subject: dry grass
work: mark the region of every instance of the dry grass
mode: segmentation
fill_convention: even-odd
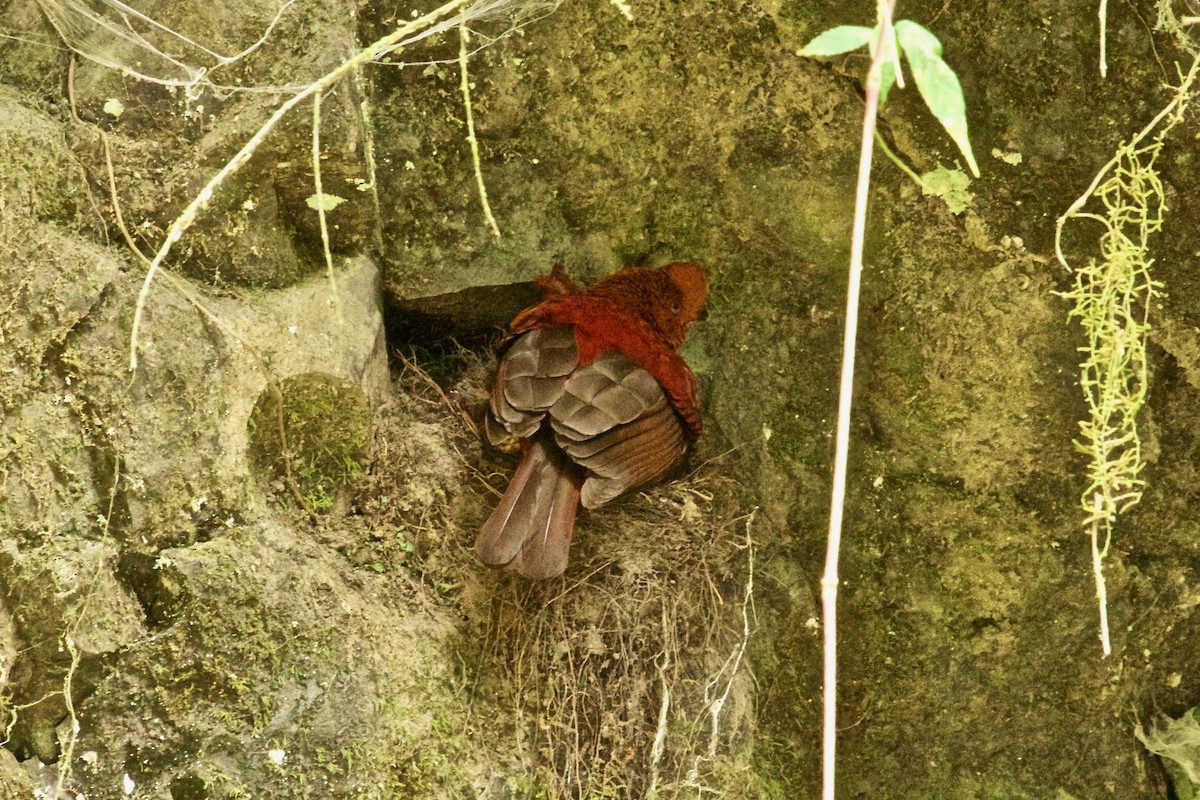
[[[566,577],[538,584],[513,576],[498,576],[489,616],[487,647],[501,705],[511,707],[529,772],[539,773],[554,797],[616,797],[673,796],[683,788],[697,789],[731,743],[746,733],[743,723],[749,717],[749,675],[741,659],[731,659],[744,645],[743,604],[748,603],[746,571],[752,551],[748,544],[746,518],[739,518],[728,503],[736,494],[732,481],[709,475],[680,480],[581,517]],[[715,716],[713,702],[725,697]]]

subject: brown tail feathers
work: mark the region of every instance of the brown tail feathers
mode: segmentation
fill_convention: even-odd
[[[557,576],[565,570],[584,471],[552,443],[549,436],[544,432],[523,441],[521,460],[500,503],[482,527],[475,544],[476,555],[486,563],[513,569],[530,578],[548,578]]]

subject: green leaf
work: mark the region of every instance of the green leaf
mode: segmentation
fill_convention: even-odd
[[[926,53],[939,59],[943,50],[940,43],[936,36],[922,26],[910,20],[902,20],[895,23],[895,28],[900,42],[906,53],[910,51]]]
[[[315,210],[331,211],[341,204],[347,201],[344,198],[328,193],[321,194],[314,194],[305,199],[306,205]]]
[[[858,48],[868,44],[871,40],[873,35],[873,29],[861,26],[838,26],[820,34],[798,51],[796,55],[817,57],[838,55]]]
[[[966,174],[959,170],[950,170],[939,163],[935,169],[920,175],[923,194],[941,197],[954,215],[961,214],[970,205],[974,198],[973,194],[967,190],[971,181]]]
[[[969,143],[965,104],[960,83],[954,72],[941,58],[941,44],[934,35],[918,24],[907,20],[896,22],[896,29],[901,47],[910,65],[919,90],[928,107],[959,147],[975,177],[980,174]]]
[[[896,80],[896,75],[894,65],[890,62],[885,62],[881,67],[881,81],[879,95],[879,106],[882,107],[886,102],[890,91]]]

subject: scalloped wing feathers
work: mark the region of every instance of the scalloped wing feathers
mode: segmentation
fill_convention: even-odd
[[[580,493],[585,508],[596,508],[628,490],[661,479],[684,454],[687,446],[683,427],[658,383],[622,353],[610,350],[576,372],[566,381],[562,395],[548,411],[556,444],[589,473]]]
[[[500,503],[482,528],[474,550],[485,563],[507,566],[533,578],[553,577],[564,571],[577,507],[596,508],[626,491],[662,479],[681,458],[700,431],[695,378],[675,349],[682,343],[691,322],[702,317],[708,277],[694,264],[672,264],[662,269],[630,268],[603,280],[582,293],[559,268],[543,281],[550,297],[514,319],[493,387],[485,426],[488,439],[497,446],[521,440],[522,459]]]

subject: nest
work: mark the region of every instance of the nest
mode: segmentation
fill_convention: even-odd
[[[729,511],[737,489],[729,479],[699,475],[628,497],[580,518],[567,575],[558,580],[535,584],[515,576],[501,576],[492,600],[487,632],[487,652],[496,676],[499,704],[513,708],[517,737],[527,758],[524,767],[560,797],[620,797],[669,796],[684,787],[700,787],[733,749],[750,718],[750,677],[743,655],[752,629],[752,518]]]
[[[384,422],[404,428],[384,434],[392,449],[368,468],[366,496],[389,496],[389,508],[362,508],[375,527],[416,533],[406,566],[418,573],[423,584],[452,601],[477,630],[460,655],[472,699],[468,718],[488,720],[477,746],[516,754],[510,777],[492,778],[494,794],[560,797],[668,797],[711,785],[730,786],[727,772],[747,734],[753,711],[750,672],[744,654],[755,626],[753,615],[754,516],[740,509],[741,487],[710,464],[683,478],[635,493],[578,517],[567,574],[551,581],[536,581],[481,566],[469,552],[474,534],[507,482],[514,458],[480,446],[476,426],[490,363],[467,351],[459,351],[454,388],[445,389],[414,359],[402,358],[397,377],[399,406],[385,410]],[[405,504],[402,486],[421,486],[413,470],[445,479],[457,469],[448,502]],[[420,444],[437,439],[442,457],[435,459]]]

